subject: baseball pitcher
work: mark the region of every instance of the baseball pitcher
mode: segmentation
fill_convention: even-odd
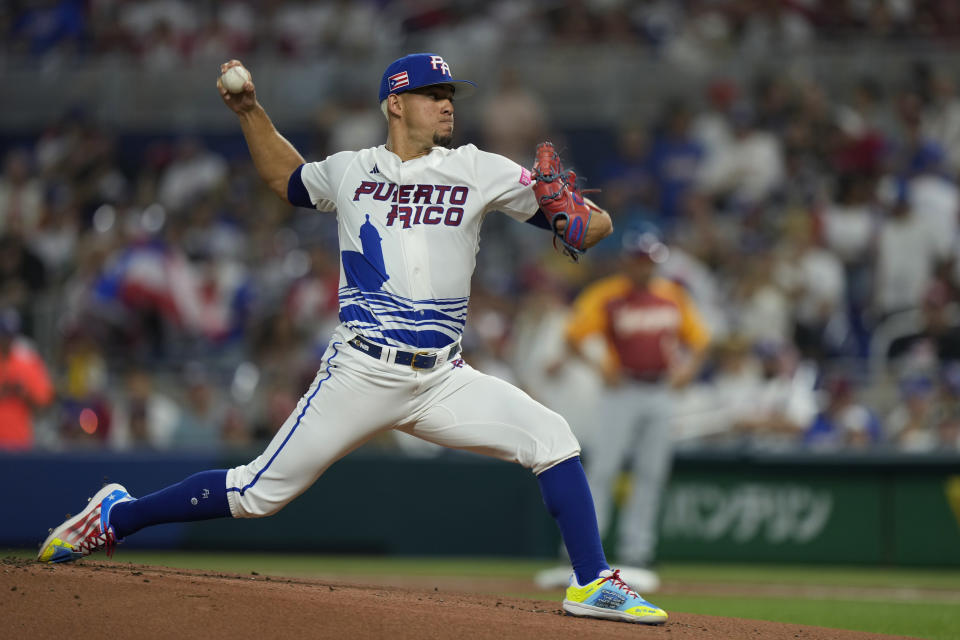
[[[149,525],[224,517],[262,517],[274,514],[313,484],[330,465],[386,429],[397,429],[447,447],[472,451],[521,464],[536,474],[547,508],[558,523],[575,571],[562,606],[569,614],[652,624],[664,623],[668,615],[633,591],[607,564],[600,541],[592,498],[579,458],[580,447],[564,419],[506,382],[478,372],[460,358],[460,338],[464,327],[481,223],[493,211],[552,230],[556,246],[574,259],[613,230],[609,215],[581,196],[573,172],[564,172],[551,144],[540,145],[532,172],[503,157],[467,145],[450,149],[454,128],[454,101],[475,91],[473,82],[455,79],[441,56],[422,52],[396,59],[383,74],[378,98],[389,129],[384,146],[335,154],[309,164],[275,128],[257,98],[251,75],[217,84],[224,102],[236,114],[258,173],[279,198],[336,218],[340,242],[339,325],[330,340],[315,379],[265,451],[250,463],[231,469],[200,472],[175,485],[136,499],[117,483],[101,488],[82,512],[53,530],[40,549],[41,562],[71,561],[104,547],[110,554],[116,542]],[[222,74],[242,64],[234,59],[221,67]]]

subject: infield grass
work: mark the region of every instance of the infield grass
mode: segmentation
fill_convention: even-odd
[[[649,598],[668,611],[765,620],[939,640],[960,639],[960,570],[949,570],[858,567],[820,567],[783,565],[673,564],[660,570],[664,591]],[[534,572],[556,565],[544,560],[340,556],[264,553],[155,552],[121,549],[114,560],[118,562],[247,574],[313,578],[446,577],[531,581],[530,590],[502,595],[560,602],[561,590],[543,591],[531,586]],[[6,551],[4,555],[33,556],[29,551]]]
[[[823,599],[754,597],[750,598],[721,596],[680,596],[663,594],[651,599],[668,611],[679,611],[718,616],[764,620],[923,638],[934,640],[957,640],[960,630],[960,604],[855,600],[837,598]]]

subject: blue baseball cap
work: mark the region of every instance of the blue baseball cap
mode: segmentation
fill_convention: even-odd
[[[476,84],[471,81],[453,79],[449,66],[440,55],[429,53],[416,53],[399,58],[389,65],[382,76],[379,95],[379,102],[383,101],[391,94],[404,92],[436,84],[449,84],[454,85],[456,98],[460,98],[472,95],[476,89]]]

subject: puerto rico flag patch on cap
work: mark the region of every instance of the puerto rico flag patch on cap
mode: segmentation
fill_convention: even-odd
[[[391,92],[409,85],[409,77],[407,71],[403,71],[393,75],[388,78],[389,88]]]
[[[530,185],[532,181],[532,175],[530,171],[525,168],[521,168],[521,172],[519,180],[519,184],[526,186]]]

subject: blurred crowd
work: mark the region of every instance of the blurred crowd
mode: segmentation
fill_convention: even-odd
[[[69,62],[88,57],[135,59],[147,67],[174,68],[186,62],[213,61],[253,54],[305,59],[323,55],[365,56],[414,44],[420,37],[442,41],[435,48],[456,59],[458,53],[492,51],[505,44],[633,44],[676,61],[690,63],[733,51],[761,54],[772,49],[794,50],[829,41],[848,42],[852,39],[948,41],[960,33],[960,6],[949,0],[646,0],[571,0],[566,2],[525,0],[462,0],[455,2],[388,0],[231,0],[226,2],[171,0],[15,0],[0,4],[0,55],[28,55]]]
[[[711,358],[699,383],[682,392],[674,437],[693,446],[928,451],[960,450],[960,237],[958,233],[960,158],[960,103],[954,74],[918,60],[901,78],[853,77],[844,91],[830,91],[810,78],[760,75],[746,84],[718,77],[705,86],[699,100],[665,100],[659,117],[650,122],[628,121],[612,134],[610,145],[594,145],[588,186],[601,188],[597,198],[614,214],[615,235],[592,250],[586,269],[577,272],[542,263],[519,273],[527,294],[512,322],[471,319],[475,327],[502,327],[503,341],[485,349],[508,359],[513,379],[568,417],[585,441],[591,437],[600,382],[564,350],[562,324],[570,315],[568,300],[590,280],[626,268],[618,252],[630,233],[653,233],[669,246],[669,254],[659,265],[659,274],[685,286],[713,334]],[[520,161],[538,133],[551,128],[534,94],[507,79],[488,105],[484,136],[490,148]],[[509,255],[524,255],[533,239],[506,225],[501,243],[510,247],[493,264],[510,264]],[[554,342],[532,352],[521,344],[551,334]],[[496,287],[497,271],[482,263],[480,272]]]
[[[535,144],[550,135],[572,165],[591,167],[588,186],[601,189],[593,197],[613,214],[616,231],[575,266],[553,251],[545,232],[495,215],[486,219],[463,347],[472,366],[512,381],[565,415],[585,442],[593,437],[603,381],[566,349],[564,328],[574,296],[592,281],[619,270],[625,233],[654,233],[669,249],[658,270],[687,290],[713,335],[703,374],[681,395],[674,436],[689,446],[928,451],[960,450],[960,235],[960,104],[954,75],[919,61],[899,80],[853,77],[843,91],[830,91],[810,78],[759,76],[746,83],[714,77],[698,99],[665,100],[659,117],[590,133],[591,145],[551,126],[549,108],[509,70],[483,98],[468,141],[529,166]],[[339,264],[333,219],[289,207],[266,190],[236,139],[122,134],[80,110],[71,110],[25,144],[6,143],[0,182],[0,415],[6,424],[34,424],[6,442],[5,448],[221,448],[255,446],[272,436],[312,379],[337,315]],[[691,29],[712,29],[745,44],[758,19],[829,40],[850,27],[871,35],[949,35],[951,2],[625,2],[536,3],[464,3],[455,10],[401,2],[171,2],[6,2],[0,12],[0,52],[42,55],[66,48],[85,55],[134,54],[150,58],[207,55],[218,60],[266,47],[288,56],[310,56],[333,49],[375,47],[365,21],[398,17],[392,28],[415,31],[536,15],[522,25],[527,38],[611,38],[615,33],[655,47]],[[376,105],[349,98],[323,107],[298,145],[308,158],[382,143],[386,129]],[[373,444],[423,454],[428,448],[399,435]],[[252,29],[253,10],[266,16]]]

